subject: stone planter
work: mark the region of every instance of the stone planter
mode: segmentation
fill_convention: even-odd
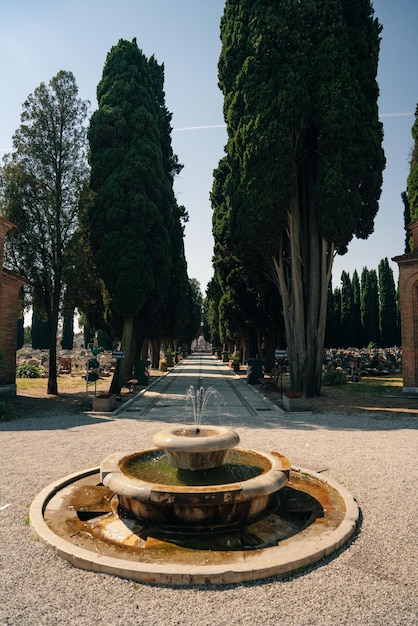
[[[306,405],[305,397],[293,395],[283,395],[283,405],[286,410],[290,412],[305,411]]]
[[[116,407],[117,403],[116,395],[112,394],[99,394],[93,398],[93,411],[100,412],[109,412],[113,411]]]

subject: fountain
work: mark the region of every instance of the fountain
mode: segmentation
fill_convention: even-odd
[[[142,523],[150,525],[161,534],[165,530],[192,533],[200,532],[208,528],[217,529],[243,525],[256,518],[275,502],[275,495],[288,481],[290,463],[283,455],[231,449],[239,443],[239,436],[231,428],[208,426],[196,432],[194,428],[177,426],[158,432],[153,439],[156,449],[127,455],[120,453],[113,454],[102,462],[100,472],[101,482],[118,496],[118,501],[124,512],[132,515]]]
[[[229,427],[210,425],[201,426],[203,410],[208,399],[215,395],[214,390],[190,389],[187,396],[194,399],[194,425],[177,425],[157,432],[153,438],[154,447],[136,452],[114,453],[103,460],[100,467],[70,476],[45,489],[32,503],[30,515],[31,523],[38,536],[74,565],[146,582],[174,584],[230,583],[276,575],[305,566],[322,558],[342,545],[355,530],[359,510],[348,493],[338,485],[312,472],[291,467],[287,458],[276,452],[261,452],[239,448],[239,435]]]

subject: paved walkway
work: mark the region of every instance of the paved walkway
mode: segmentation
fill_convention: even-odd
[[[217,391],[208,397],[202,416],[203,423],[222,424],[234,426],[250,424],[266,414],[282,411],[255,388],[236,374],[226,365],[213,356],[205,353],[196,353],[183,360],[174,368],[124,405],[117,412],[118,417],[137,417],[142,420],[188,423],[194,420],[191,398],[187,398],[191,385],[195,391],[202,388],[202,397],[210,388]]]

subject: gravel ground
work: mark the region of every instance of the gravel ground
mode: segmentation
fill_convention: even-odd
[[[243,423],[236,428],[243,446],[261,450],[278,450],[290,458],[293,464],[321,472],[343,484],[355,497],[361,508],[362,518],[360,528],[348,546],[335,555],[306,570],[282,577],[232,586],[208,586],[181,588],[145,585],[107,575],[76,569],[34,538],[27,521],[30,502],[46,485],[68,474],[98,465],[109,454],[120,449],[139,449],[151,444],[152,435],[162,427],[161,423],[85,413],[66,412],[62,412],[1,423],[0,540],[0,626],[110,625],[267,626],[283,623],[287,626],[318,625],[414,625],[418,624],[417,562],[418,510],[417,481],[418,420],[415,415],[391,413],[377,415],[366,412],[356,415],[330,412],[304,415],[278,414],[274,417],[260,417],[255,424]]]

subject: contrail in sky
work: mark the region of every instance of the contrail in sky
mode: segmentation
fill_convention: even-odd
[[[194,126],[178,128],[173,128],[173,132],[177,132],[197,130],[203,129],[226,128],[226,124],[217,124],[215,125],[206,125]],[[400,112],[398,113],[382,113],[378,116],[382,118],[395,117],[407,117],[415,115],[413,112]],[[0,148],[0,152],[6,152],[11,150],[11,148]]]
[[[226,124],[219,124],[217,125],[208,125],[196,126],[179,128],[175,128],[174,127],[173,132],[185,131],[194,130],[204,129],[221,128],[226,128]]]
[[[378,116],[381,117],[407,117],[412,116],[415,114],[412,112],[402,112],[398,113],[382,113]]]

